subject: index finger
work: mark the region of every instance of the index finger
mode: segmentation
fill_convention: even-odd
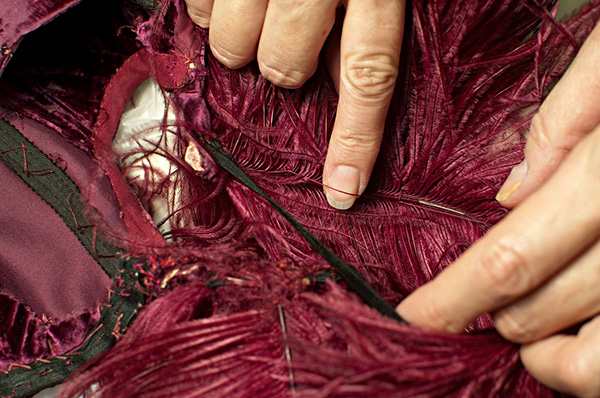
[[[330,204],[339,209],[347,209],[364,190],[367,184],[380,147],[385,121],[396,80],[404,25],[404,0],[349,0],[343,25],[340,50],[340,76],[339,101],[335,124],[329,146],[324,169],[323,180],[327,197]]]
[[[502,221],[489,231],[487,235],[469,249],[452,265],[431,282],[418,289],[401,303],[397,309],[403,318],[416,325],[451,332],[460,332],[470,322],[480,315],[503,307],[533,291],[567,265],[600,236],[600,203],[597,199],[600,194],[600,175],[597,171],[600,167],[600,128],[598,128],[575,148],[558,170],[541,188],[529,197]]]

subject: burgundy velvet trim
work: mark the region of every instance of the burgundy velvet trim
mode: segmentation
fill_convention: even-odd
[[[0,34],[0,74],[12,56],[21,38],[28,33],[40,27],[71,7],[82,1],[80,0],[55,0],[46,2],[34,1],[6,1],[0,2],[1,27]]]
[[[29,364],[41,359],[68,353],[81,345],[92,328],[98,322],[100,313],[97,308],[77,314],[67,316],[58,321],[54,321],[44,316],[40,317],[33,312],[24,304],[10,295],[0,293],[0,370],[9,370],[13,367]]]
[[[141,244],[146,244],[153,247],[160,247],[165,245],[165,241],[139,200],[124,179],[121,171],[118,166],[116,157],[112,150],[112,143],[122,114],[128,101],[140,84],[150,76],[150,64],[149,53],[145,50],[140,50],[129,58],[111,79],[105,91],[100,108],[100,112],[92,138],[95,153],[101,165],[107,174],[117,198],[121,206],[122,218],[132,239]]]

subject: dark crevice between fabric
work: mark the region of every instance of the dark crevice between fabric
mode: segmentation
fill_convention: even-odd
[[[23,37],[14,56],[5,69],[0,80],[0,104],[5,108],[37,121],[55,130],[78,148],[91,155],[90,135],[98,115],[98,107],[107,82],[118,67],[139,48],[132,22],[138,17],[147,18],[147,11],[129,0],[107,0],[102,2],[82,1],[67,12],[58,16],[40,28]],[[43,7],[44,1],[30,2],[32,8]],[[128,3],[128,8],[123,7],[123,3]],[[62,0],[55,3],[67,3]]]

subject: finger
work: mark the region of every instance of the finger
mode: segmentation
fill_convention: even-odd
[[[298,88],[316,71],[320,51],[334,23],[337,0],[306,0],[293,2],[288,0],[270,0],[258,49],[257,60],[262,74],[276,85],[287,88]]]
[[[597,66],[600,62],[600,25],[598,25],[587,39],[571,66],[549,95],[540,108],[539,113],[533,118],[525,149],[525,161],[514,168],[498,194],[497,199],[506,207],[513,207],[540,186],[552,174],[574,146],[600,123],[600,75]]]
[[[524,365],[531,375],[544,384],[554,389],[582,397],[596,397],[600,396],[600,354],[600,317],[596,317],[581,328],[577,336],[563,335],[556,335],[521,348],[521,358]]]
[[[210,22],[213,5],[213,0],[185,0],[188,12],[189,15],[193,22],[203,28],[208,28]]]
[[[592,317],[600,312],[600,242],[596,242],[594,246],[578,258],[565,270],[554,277],[540,288],[528,296],[493,314],[496,329],[509,340],[520,343],[529,343],[558,332]]]
[[[213,7],[210,25],[209,39],[212,52],[219,61],[230,68],[240,68],[256,58],[256,51],[261,33],[268,2],[268,0],[217,0]]]
[[[351,207],[358,195],[362,194],[367,184],[380,147],[387,112],[396,82],[404,24],[404,1],[394,0],[349,0],[342,29],[339,95],[339,101],[335,124],[329,145],[323,173],[324,190],[330,204],[335,208],[344,209]]]
[[[459,332],[471,321],[481,314],[498,309],[530,293],[561,269],[593,242],[597,240],[600,233],[600,175],[600,128],[580,143],[550,180],[513,211],[501,222],[489,231],[487,235],[469,249],[451,266],[445,270],[434,280],[418,289],[399,305],[398,312],[408,321],[420,326],[455,332]]]

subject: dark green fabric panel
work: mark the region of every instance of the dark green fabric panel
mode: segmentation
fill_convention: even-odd
[[[115,282],[116,287],[109,301],[102,310],[99,322],[82,346],[72,355],[58,356],[23,367],[13,369],[7,374],[0,374],[0,396],[26,397],[45,389],[59,384],[81,365],[108,349],[117,341],[114,333],[123,333],[145,302],[145,295],[133,287],[139,282],[139,260],[134,258],[122,258],[119,249],[94,235],[94,228],[81,228],[85,223],[83,215],[84,205],[81,201],[81,194],[75,183],[41,151],[28,140],[15,128],[0,118],[0,159],[23,181],[59,214],[62,219],[96,261]]]
[[[95,237],[95,228],[83,227],[86,223],[83,217],[84,204],[82,203],[81,193],[76,185],[61,168],[60,168],[40,150],[36,147],[14,127],[4,120],[0,120],[0,159],[23,181],[30,187],[47,203],[55,210],[91,255],[102,267],[109,276],[113,277],[119,270],[119,249],[105,241]]]

